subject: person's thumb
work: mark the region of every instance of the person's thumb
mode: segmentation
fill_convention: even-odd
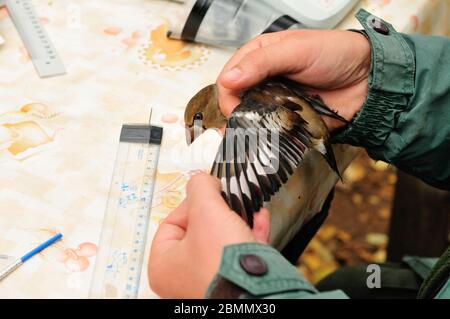
[[[203,212],[210,212],[216,210],[221,211],[229,209],[221,195],[221,188],[220,181],[209,174],[203,173],[198,173],[192,177],[187,184],[186,190],[187,194],[187,201],[191,214],[200,214]]]
[[[211,236],[215,237],[220,240],[224,244],[229,244],[241,242],[250,242],[255,240],[251,230],[239,215],[232,211],[223,198],[221,194],[221,186],[219,180],[209,175],[201,173],[192,177],[187,186],[187,201],[189,208],[189,233],[198,235],[200,231],[203,236],[212,238]],[[261,241],[265,240],[268,231],[266,225],[261,225],[260,235]],[[222,236],[217,237],[216,232],[222,233]],[[267,219],[262,217],[261,222]]]

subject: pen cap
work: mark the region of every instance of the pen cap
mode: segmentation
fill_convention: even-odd
[[[180,12],[175,20],[170,22],[170,29],[169,36],[173,38],[215,45],[220,45],[238,47],[244,44],[259,34],[290,29],[296,29],[305,28],[304,25],[293,18],[287,13],[289,9],[283,10],[279,8],[287,8],[277,4],[272,0],[186,0],[180,7]]]

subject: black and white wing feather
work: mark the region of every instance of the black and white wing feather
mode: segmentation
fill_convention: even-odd
[[[259,211],[263,206],[287,181],[301,163],[306,150],[312,147],[313,138],[306,128],[306,122],[298,113],[280,105],[269,106],[253,101],[251,107],[240,104],[228,120],[227,129],[210,174],[220,179],[224,198],[232,209],[242,216],[249,226],[253,228],[253,214]]]

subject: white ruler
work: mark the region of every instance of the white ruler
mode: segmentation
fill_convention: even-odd
[[[147,232],[149,223],[156,172],[163,130],[159,127],[144,125],[123,125],[106,211],[105,214],[99,248],[89,296],[91,298],[137,298],[139,287],[144,255],[146,250]]]
[[[31,58],[36,70],[40,77],[48,77],[66,74],[65,68],[47,34],[35,11],[31,0],[0,0],[0,5],[6,5],[13,21]]]

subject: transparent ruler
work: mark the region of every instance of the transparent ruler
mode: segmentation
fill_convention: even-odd
[[[36,70],[40,77],[48,77],[66,74],[65,68],[56,51],[48,35],[38,17],[35,11],[31,0],[0,0],[0,5],[6,5],[8,9],[9,14],[13,21],[31,58]]]
[[[89,295],[90,298],[137,298],[139,287],[144,255],[146,250],[147,232],[149,223],[156,172],[163,131],[160,127],[145,125],[124,125],[122,129],[107,206],[104,219],[98,253]]]

